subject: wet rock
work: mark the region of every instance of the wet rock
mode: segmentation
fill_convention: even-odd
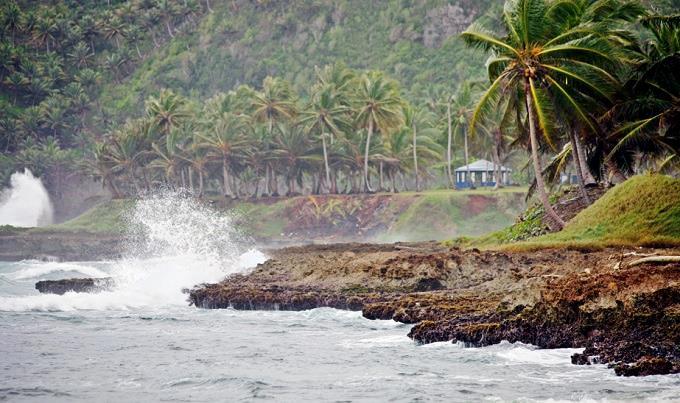
[[[68,292],[76,292],[83,293],[99,292],[107,290],[113,287],[114,283],[113,278],[72,278],[74,279],[50,280],[46,280],[40,281],[35,284],[35,288],[41,293],[55,294],[62,295]]]
[[[633,364],[619,363],[614,366],[615,373],[620,376],[636,376],[659,375],[663,375],[677,372],[677,367],[674,372],[674,364],[663,358],[649,356],[645,356]]]

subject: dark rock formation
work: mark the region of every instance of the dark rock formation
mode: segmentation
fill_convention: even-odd
[[[300,310],[321,307],[360,310],[368,319],[388,319],[415,324],[408,336],[421,343],[453,341],[473,346],[483,346],[506,341],[528,343],[544,348],[585,347],[584,353],[572,356],[573,364],[609,363],[619,375],[644,375],[680,372],[680,265],[676,263],[657,265],[627,265],[641,253],[676,254],[675,250],[630,252],[615,249],[593,252],[570,250],[549,250],[518,253],[467,251],[444,248],[437,244],[385,245],[346,244],[289,248],[272,252],[272,258],[249,274],[231,276],[220,283],[203,285],[189,291],[189,299],[195,306],[207,308],[266,309]]]
[[[40,281],[35,284],[35,288],[41,293],[46,293],[62,295],[69,291],[78,292],[98,292],[107,290],[114,286],[114,282],[112,278],[71,278],[73,279],[51,280],[46,280]]]

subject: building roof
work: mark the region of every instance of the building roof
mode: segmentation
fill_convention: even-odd
[[[483,172],[494,171],[496,167],[492,162],[482,159],[476,161],[465,166],[460,167],[454,170],[457,172],[464,172],[468,171],[475,172]],[[501,172],[511,172],[511,169],[503,166],[501,166]]]

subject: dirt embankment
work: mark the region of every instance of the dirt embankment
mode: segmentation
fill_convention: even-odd
[[[287,248],[270,252],[271,259],[249,274],[232,276],[220,283],[199,286],[190,292],[190,300],[196,306],[206,308],[267,309],[299,310],[325,306],[363,311],[365,317],[373,319],[389,319],[416,324],[408,335],[421,343],[452,340],[478,346],[496,343],[505,340],[531,343],[544,348],[586,347],[584,353],[572,356],[574,364],[609,363],[621,375],[639,375],[680,372],[680,263],[630,265],[644,254],[680,255],[680,250],[608,249],[596,252],[583,252],[576,250],[548,250],[526,253],[465,251],[445,248],[436,243],[382,245],[368,244],[349,244]]]

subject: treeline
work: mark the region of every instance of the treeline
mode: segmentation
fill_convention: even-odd
[[[428,107],[414,107],[401,97],[397,82],[376,71],[358,72],[338,63],[317,70],[317,81],[309,91],[311,97],[302,100],[284,79],[267,77],[259,90],[245,85],[225,93],[219,93],[200,106],[169,90],[147,100],[143,117],[127,121],[123,127],[111,133],[104,142],[97,144],[91,169],[117,196],[128,195],[161,186],[191,188],[199,197],[209,191],[235,198],[286,195],[305,193],[351,193],[422,188],[433,176],[433,170],[442,172],[445,155],[451,156],[440,143],[442,131],[451,136],[461,131],[463,120],[452,112],[451,103],[444,104],[435,99]],[[469,103],[469,85],[460,90],[464,96],[450,98]],[[455,112],[464,114],[468,107]]]

